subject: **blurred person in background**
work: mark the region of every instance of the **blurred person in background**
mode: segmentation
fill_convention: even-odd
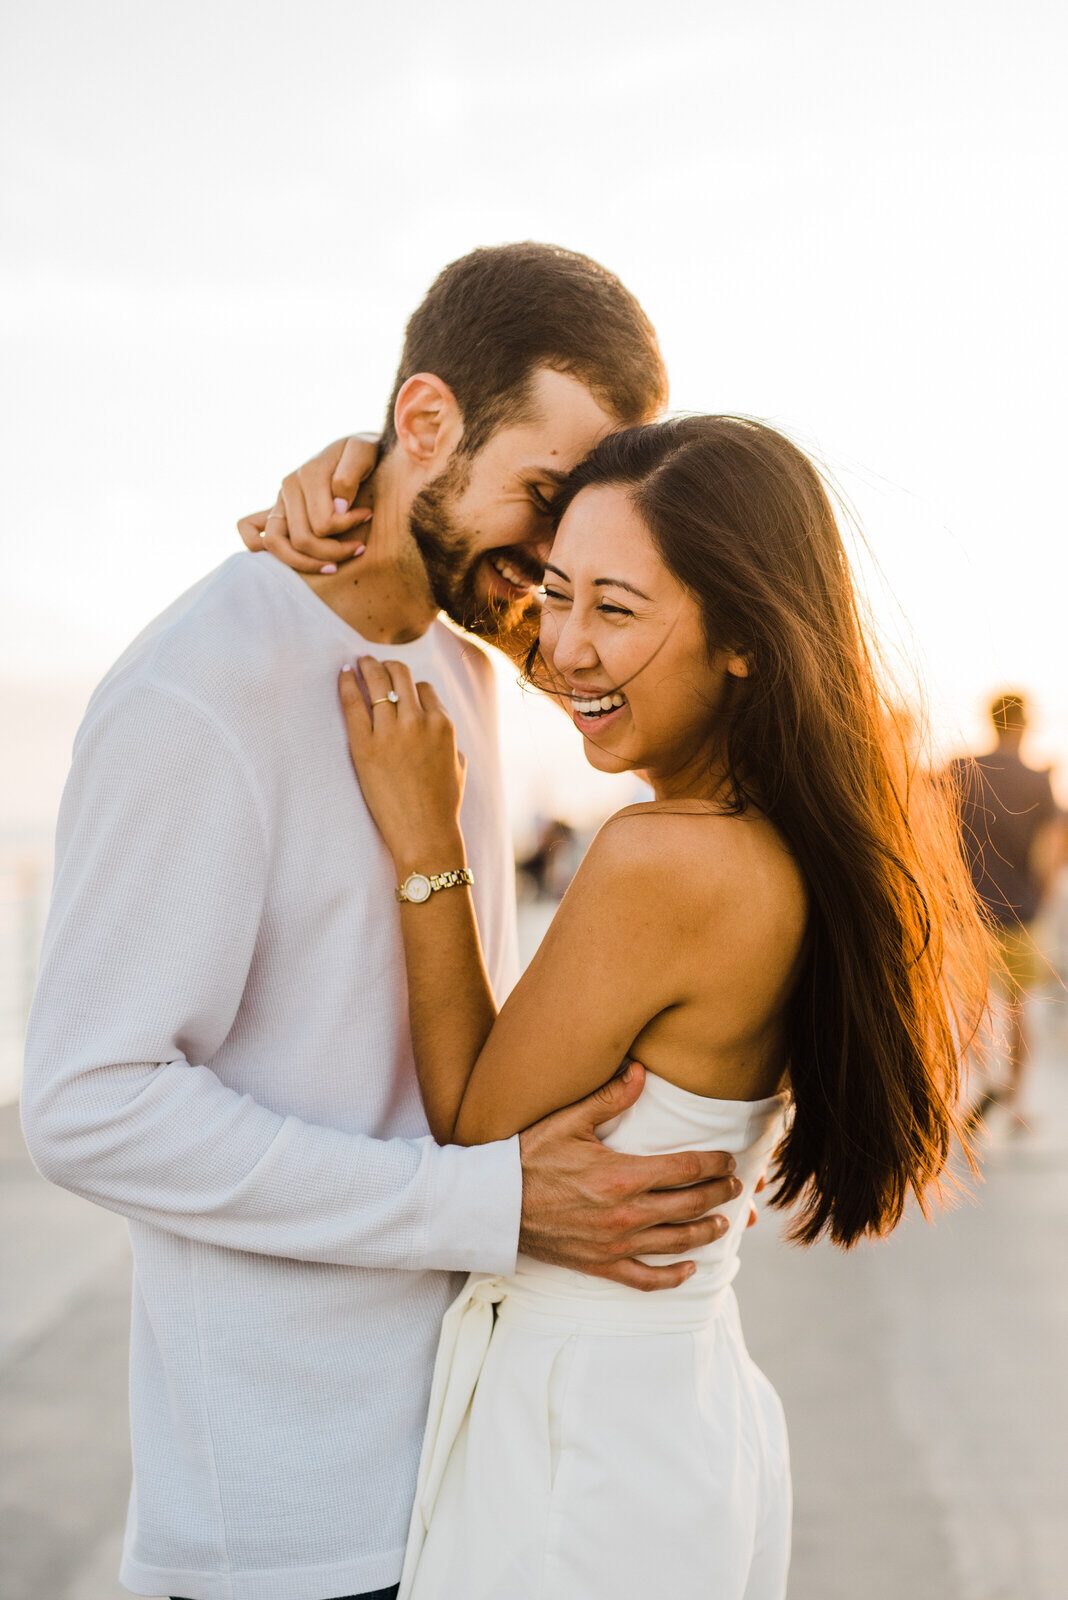
[[[537,838],[534,850],[517,861],[517,872],[525,883],[528,893],[540,898],[560,899],[575,873],[581,852],[575,829],[563,819],[554,817],[540,820],[537,829]]]
[[[997,936],[1000,959],[995,968],[995,980],[1005,1003],[1008,1030],[1009,1074],[1008,1085],[988,1087],[975,1104],[971,1120],[980,1122],[992,1105],[999,1102],[1017,1112],[1029,1052],[1026,1001],[1048,968],[1036,942],[1034,924],[1055,875],[1062,846],[1062,823],[1052,789],[1049,769],[1030,768],[1021,757],[1021,746],[1028,724],[1028,707],[1023,693],[1007,691],[998,695],[988,709],[996,742],[994,750],[981,755],[955,758],[950,767],[950,781],[959,811],[962,843],[975,889]]]

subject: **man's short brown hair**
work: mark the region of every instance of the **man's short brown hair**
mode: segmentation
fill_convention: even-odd
[[[398,393],[408,378],[419,372],[432,372],[452,389],[465,425],[460,449],[475,454],[502,424],[524,420],[531,378],[545,367],[575,376],[622,425],[635,424],[655,416],[667,402],[667,377],[654,330],[635,298],[612,273],[589,258],[553,245],[526,242],[479,249],[445,267],[410,320],[384,428],[385,449],[395,444],[394,410]]]

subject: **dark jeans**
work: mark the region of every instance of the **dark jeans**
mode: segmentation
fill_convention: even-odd
[[[371,1592],[367,1592],[359,1596],[338,1597],[338,1600],[396,1600],[399,1589],[399,1584]],[[171,1600],[182,1600],[182,1597],[171,1597]]]

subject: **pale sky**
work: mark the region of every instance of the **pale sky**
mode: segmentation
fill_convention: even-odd
[[[48,820],[85,693],[131,636],[171,598],[236,548],[235,516],[271,501],[279,475],[340,433],[379,426],[406,318],[442,264],[478,244],[530,237],[562,243],[604,260],[638,294],[658,329],[672,378],[672,408],[742,411],[781,425],[830,467],[854,502],[889,591],[875,600],[882,619],[923,669],[943,738],[983,739],[978,709],[1005,682],[1030,690],[1038,703],[1032,755],[1068,766],[1065,515],[1062,503],[1067,256],[1063,200],[1068,9],[1058,0],[868,4],[854,0],[721,0],[381,3],[97,0],[95,4],[36,2],[7,10],[3,55],[2,488],[3,593],[0,597],[0,731],[16,758],[0,824]],[[515,785],[546,803],[600,806],[566,723],[548,723],[508,696],[507,744]]]

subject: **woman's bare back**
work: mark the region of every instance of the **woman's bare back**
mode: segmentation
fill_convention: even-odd
[[[632,1054],[655,1073],[682,1088],[707,1097],[747,1100],[768,1096],[781,1088],[786,1071],[785,1011],[797,977],[807,917],[807,890],[797,865],[775,828],[759,814],[719,815],[702,802],[653,802],[621,812],[612,824],[628,828],[631,849],[672,862],[663,887],[672,904],[664,906],[665,938],[664,960],[671,968],[680,998],[651,1017],[633,1043]],[[632,981],[641,985],[644,975],[635,969]]]

